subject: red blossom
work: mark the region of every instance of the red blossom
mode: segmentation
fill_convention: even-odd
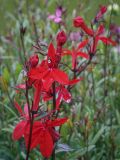
[[[37,66],[38,62],[39,62],[39,58],[37,54],[32,55],[29,59],[30,68],[31,66],[32,68]]]
[[[67,37],[64,31],[60,31],[57,35],[56,39],[57,41],[57,45],[61,45],[60,46],[65,44],[65,43],[67,39]]]
[[[43,85],[46,90],[50,90],[49,89],[54,81],[61,83],[59,84],[64,84],[68,83],[69,79],[68,81],[68,75],[63,71],[57,68],[58,64],[56,57],[56,52],[54,47],[52,43],[49,46],[48,51],[47,60],[42,61],[40,65],[39,66],[35,68],[30,70],[28,74],[29,78],[36,80],[42,80]]]
[[[106,12],[107,11],[107,7],[105,6],[101,6],[99,11],[96,16],[94,20],[94,22],[98,22],[103,16]]]
[[[56,88],[56,96],[57,94],[56,103],[56,110],[57,108],[58,110],[60,105],[63,100],[67,103],[70,103],[72,96],[70,92],[63,86],[60,86]]]
[[[99,41],[101,41],[106,45],[110,45],[115,46],[116,44],[116,42],[110,38],[107,37],[103,35],[103,34],[105,30],[104,26],[102,23],[95,32],[94,35],[94,39],[92,44],[91,45],[91,49],[90,53],[95,53],[96,51],[97,46]]]
[[[22,120],[18,123],[14,129],[12,136],[13,139],[16,140],[20,139],[25,133],[27,125],[29,125],[29,121],[28,108],[27,103],[24,107],[24,113],[21,108],[17,102],[13,103],[15,104],[15,107],[18,111],[21,116],[22,119],[23,117],[23,120]]]
[[[60,138],[58,137],[60,137],[58,132],[56,131],[55,131],[54,127],[59,126],[60,126],[66,122],[67,120],[67,118],[58,118],[54,120],[44,120],[44,122],[40,121],[35,121],[33,125],[32,136],[30,149],[32,149],[39,145],[40,145],[40,151],[44,157],[49,158],[51,156],[54,146],[54,142]],[[29,133],[30,127],[29,124],[26,129],[25,136],[26,147],[27,146],[28,146],[29,137]]]
[[[80,49],[84,48],[88,43],[88,39],[85,40],[81,42],[80,43],[77,48],[78,49],[72,48],[72,51],[67,49],[63,49],[63,51],[62,56],[69,55],[73,56],[72,57],[72,69],[75,69],[76,67],[77,61],[77,57],[81,57],[87,59],[89,59],[89,55],[85,52],[81,51]]]
[[[73,19],[73,23],[75,27],[80,28],[87,34],[91,36],[93,36],[93,30],[87,27],[87,26],[84,21],[82,17],[79,16]]]

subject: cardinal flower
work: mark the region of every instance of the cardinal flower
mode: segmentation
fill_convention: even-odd
[[[59,109],[59,107],[62,101],[65,101],[66,103],[70,103],[72,96],[70,92],[63,86],[60,86],[56,88],[57,99],[56,100],[56,109]]]
[[[42,89],[42,82],[38,80],[39,81],[35,81],[34,86],[35,92],[34,90],[34,95],[33,104],[32,111],[37,111],[38,110],[40,98]]]
[[[78,28],[80,28],[87,34],[91,36],[93,36],[93,30],[91,28],[87,27],[87,26],[82,17],[79,16],[73,19],[73,25]]]
[[[71,55],[72,57],[72,69],[75,69],[76,67],[77,61],[77,57],[81,57],[87,59],[89,59],[89,55],[85,52],[83,52],[79,49],[81,49],[87,45],[88,43],[88,39],[87,39],[83,41],[78,45],[77,49],[73,48],[72,47],[72,51],[67,49],[63,49],[63,54],[62,52],[63,57],[65,55]]]
[[[39,58],[37,54],[32,55],[29,59],[30,68],[31,67],[33,68],[36,67],[39,61]]]
[[[71,99],[72,99],[72,95],[71,94],[67,88],[68,85],[72,86],[73,85],[74,85],[84,79],[82,77],[78,79],[74,79],[70,80],[68,84],[64,85],[60,85],[56,87],[56,92],[55,90],[56,94],[56,109],[58,110],[62,101],[67,102],[65,103],[70,103]],[[49,91],[45,92],[45,91],[42,93],[43,99],[45,102],[51,100],[53,98],[52,94],[53,96],[53,92],[51,88]]]
[[[99,11],[96,16],[94,20],[94,23],[98,22],[103,16],[106,12],[107,11],[107,7],[105,6],[101,6]]]
[[[67,39],[67,37],[64,31],[62,31],[58,33],[56,39],[58,47],[59,46],[60,46],[64,45]]]
[[[97,45],[99,41],[101,41],[106,45],[111,45],[115,46],[116,44],[116,42],[112,40],[112,39],[107,37],[103,35],[105,30],[104,26],[102,23],[95,32],[94,35],[94,40],[92,46],[91,44],[91,49],[90,53],[95,53],[96,51]]]
[[[54,147],[54,142],[59,139],[60,135],[59,134],[55,129],[54,127],[59,126],[60,126],[66,122],[67,120],[67,118],[58,118],[54,120],[44,120],[46,119],[39,121],[35,121],[33,125],[32,135],[31,140],[31,144],[30,149],[32,149],[38,146],[39,144],[40,148],[40,151],[42,155],[46,158],[49,158],[51,155],[53,151]],[[29,138],[29,132],[30,126],[28,126],[26,130],[25,137],[26,145],[28,144]]]
[[[56,81],[57,82],[61,84],[67,84],[69,82],[68,77],[68,75],[63,71],[59,69],[58,70],[59,59],[58,55],[57,55],[54,47],[52,43],[49,46],[48,50],[47,59],[42,61],[40,65],[38,67],[34,68],[29,71],[28,76],[29,77],[32,79],[37,80],[42,80],[43,85],[46,90],[50,90],[49,89],[53,83],[54,82]]]
[[[104,44],[109,45],[114,45],[112,46],[116,45],[116,42],[112,40],[113,39],[107,37],[103,35],[105,29],[104,28],[103,24],[102,24],[98,27],[96,31],[95,31],[92,29],[88,27],[87,26],[84,21],[82,17],[78,16],[79,17],[74,18],[73,23],[75,27],[79,27],[80,28],[87,34],[93,38],[93,44],[92,42],[90,49],[91,47],[90,53],[94,53],[96,52],[96,48],[99,41],[102,41]],[[101,8],[101,13],[103,13],[105,9],[103,8]]]
[[[15,104],[15,106],[19,113],[21,117],[21,119],[24,119],[20,121],[16,126],[13,132],[12,136],[14,140],[17,140],[21,138],[25,133],[27,125],[29,125],[29,116],[28,111],[28,107],[27,103],[24,107],[24,113],[21,108],[17,102],[13,103]]]

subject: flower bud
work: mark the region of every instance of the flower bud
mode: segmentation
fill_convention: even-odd
[[[38,62],[39,62],[39,58],[37,54],[35,54],[31,56],[29,60],[30,67],[32,67],[32,68],[37,66]]]
[[[73,19],[73,23],[75,27],[81,27],[84,23],[84,21],[82,17],[79,16]]]
[[[84,21],[82,17],[79,16],[73,19],[73,25],[78,28],[79,27],[87,34],[91,36],[93,36],[93,30],[87,27],[87,26]]]
[[[57,42],[57,44],[61,46],[62,45],[64,45],[67,39],[67,37],[64,31],[62,31],[58,33],[56,38]]]

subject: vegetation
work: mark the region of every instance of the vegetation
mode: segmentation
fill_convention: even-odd
[[[120,80],[120,69],[119,65],[120,57],[120,26],[119,18],[120,14],[120,2],[116,0],[112,1],[106,0],[98,1],[87,0],[83,1],[73,0],[75,1],[55,0],[35,0],[34,2],[31,0],[22,1],[12,0],[0,0],[0,16],[1,20],[0,29],[1,34],[0,37],[0,114],[0,160],[23,160],[28,158],[34,160],[46,159],[57,160],[120,160],[120,107]],[[41,112],[38,118],[42,119],[53,110],[55,113],[50,117],[53,121],[54,117],[60,122],[55,131],[60,132],[60,136],[54,143],[55,148],[50,156],[40,152],[39,145],[35,148],[29,154],[23,138],[18,141],[14,141],[13,139],[20,139],[13,136],[13,132],[16,125],[21,120],[16,103],[20,105],[23,111],[27,99],[26,92],[29,89],[29,100],[32,108],[35,99],[34,95],[36,90],[39,86],[35,88],[32,84],[30,89],[19,84],[26,84],[31,77],[36,80],[31,70],[34,60],[32,56],[37,53],[39,59],[39,65],[44,58],[44,54],[47,56],[48,51],[52,52],[50,48],[51,41],[56,50],[60,47],[63,47],[61,52],[62,58],[59,68],[65,72],[69,77],[70,80],[77,79],[74,86],[67,82],[67,87],[63,79],[67,79],[62,75],[62,78],[54,77],[54,80],[57,86],[62,80],[62,85],[69,90],[71,95],[68,95],[67,99],[70,103],[62,102],[57,109],[55,102],[55,92],[52,92],[53,100],[45,102],[41,99],[38,105]],[[77,48],[78,44],[82,42],[87,43],[79,49],[86,52],[77,58],[79,69],[75,73],[75,64],[71,63],[72,55],[71,57],[73,47]],[[102,36],[97,46],[92,51],[93,56],[91,56],[91,49],[95,38]],[[65,45],[59,43],[60,38],[55,38],[64,30]],[[75,19],[78,16],[82,17],[87,28],[87,31],[84,25],[77,26],[79,18]],[[99,18],[100,6],[106,6],[107,10]],[[98,35],[95,31],[99,28],[100,24],[104,25]],[[57,13],[57,9],[61,9],[61,13]],[[29,72],[29,76],[24,75]],[[28,126],[26,134],[30,127]],[[60,107],[60,111],[56,110]],[[29,67],[30,72],[27,71]],[[32,117],[33,112],[30,113]],[[94,29],[94,35],[92,32]],[[54,90],[54,84],[52,89]],[[37,113],[39,113],[37,108]],[[26,156],[28,152],[28,157]]]

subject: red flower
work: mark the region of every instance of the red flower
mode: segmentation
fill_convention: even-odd
[[[105,6],[101,6],[99,11],[96,16],[94,20],[94,22],[98,22],[103,16],[106,12],[107,11],[107,7]]]
[[[101,34],[103,34],[105,29],[104,30],[104,26],[102,23],[98,28],[94,34],[94,41],[92,45],[91,44],[91,49],[90,53],[95,53],[96,51],[97,45],[99,41],[101,41],[105,44],[107,45],[111,45],[115,46],[116,44],[117,43],[110,38],[108,38],[103,35]]]
[[[71,93],[66,89],[68,88],[64,88],[66,87],[61,85],[57,87],[56,88],[56,109],[58,110],[60,105],[62,101],[66,101],[64,102],[69,103],[70,102],[72,97]],[[48,101],[52,99],[53,98],[52,94],[53,96],[53,92],[51,88],[48,92],[45,92],[44,90],[43,95],[43,99],[44,101]],[[65,85],[72,85],[70,86],[74,85],[80,81],[84,79],[81,77],[82,78],[70,80],[68,84]]]
[[[32,136],[30,149],[32,149],[36,147],[38,145],[40,145],[40,151],[45,158],[49,158],[51,156],[54,146],[54,142],[60,138],[58,137],[60,137],[58,132],[56,131],[55,131],[54,127],[59,126],[63,124],[67,121],[67,118],[58,118],[54,120],[45,120],[45,118],[43,122],[41,121],[35,121],[33,125]],[[30,126],[28,126],[26,130],[25,135],[26,146],[28,145],[29,137],[29,132]]]
[[[57,45],[61,45],[60,46],[64,45],[65,41],[66,43],[67,37],[64,31],[62,31],[58,33],[56,38],[57,42]]]
[[[87,26],[84,21],[82,17],[79,16],[73,19],[73,23],[75,27],[79,27],[84,30],[84,32],[91,36],[93,36],[93,30],[87,27]]]
[[[20,121],[16,126],[13,132],[12,137],[14,140],[17,140],[21,138],[25,133],[27,125],[29,125],[29,121],[28,108],[27,103],[24,107],[24,113],[21,108],[17,102],[14,102],[16,108],[21,116],[21,118],[22,118],[24,119]]]
[[[67,84],[69,82],[68,77],[68,75],[64,72],[61,70],[57,68],[58,64],[57,58],[56,57],[56,53],[53,45],[52,42],[49,46],[48,51],[47,60],[42,61],[42,63],[37,67],[33,69],[32,68],[28,74],[28,75],[31,79],[38,80],[42,80],[43,85],[46,90],[50,90],[49,89],[54,81],[56,81],[60,83],[61,84]]]
[[[35,92],[34,93],[34,97],[33,104],[32,111],[37,111],[38,109],[40,98],[41,93],[42,89],[42,82],[40,81],[36,81],[34,84]]]
[[[63,57],[65,55],[71,55],[72,57],[72,69],[75,69],[76,67],[77,61],[77,57],[81,57],[87,59],[89,59],[89,55],[86,53],[79,50],[84,47],[88,44],[88,39],[87,39],[83,41],[78,45],[77,49],[73,48],[72,47],[72,51],[71,51],[67,49],[63,49],[63,54],[62,52]]]
[[[63,86],[60,86],[56,88],[56,93],[57,97],[56,102],[56,109],[59,109],[59,107],[63,99],[66,103],[70,103],[72,97],[70,92]]]
[[[38,62],[39,62],[39,58],[37,54],[32,55],[29,59],[30,68],[31,66],[32,68],[37,66]]]

